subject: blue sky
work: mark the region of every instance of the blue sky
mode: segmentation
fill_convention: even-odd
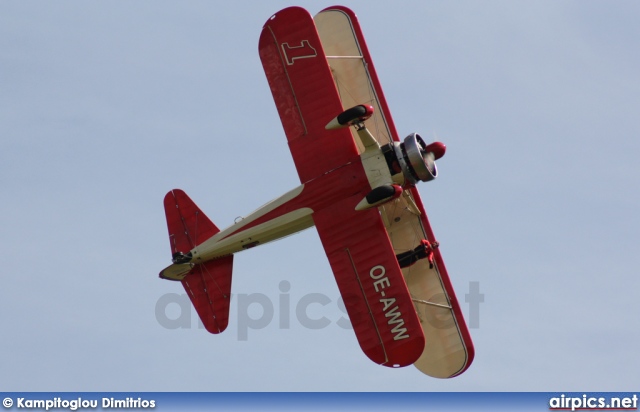
[[[463,299],[475,281],[484,297],[473,334],[477,360],[465,374],[452,380],[431,379],[411,367],[394,370],[372,364],[360,350],[352,331],[340,327],[339,294],[315,229],[240,254],[235,258],[231,325],[217,337],[198,329],[194,311],[189,328],[168,329],[156,315],[158,303],[182,293],[181,285],[158,279],[157,272],[171,262],[161,199],[170,188],[182,187],[221,228],[299,184],[256,49],[262,23],[289,2],[26,2],[0,2],[0,157],[2,280],[0,291],[0,326],[3,330],[0,387],[8,391],[486,391],[612,391],[637,390],[640,383],[639,330],[639,210],[640,94],[640,4],[630,1],[496,1],[482,2],[408,1],[397,4],[345,1],[358,14],[400,135],[418,132],[429,139],[435,136],[449,146],[437,180],[419,188],[467,319],[470,309]],[[296,317],[296,305],[312,294],[324,295],[329,303],[309,306],[309,317],[330,319],[323,329],[308,329]],[[273,304],[273,318],[258,330],[247,329],[247,317],[262,317],[259,303],[246,308],[246,302],[264,297]],[[186,316],[175,302],[163,308],[167,317]],[[301,1],[314,14],[332,3]],[[289,328],[279,326],[288,316]]]

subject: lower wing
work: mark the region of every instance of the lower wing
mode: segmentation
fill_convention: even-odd
[[[462,373],[471,365],[474,355],[473,344],[439,249],[434,249],[432,263],[425,259],[401,270],[402,271],[419,317],[426,341],[422,354],[415,364],[418,369],[431,376],[443,378],[453,377]],[[368,104],[374,107],[374,114],[368,121],[369,127],[381,145],[394,141],[400,141],[358,21],[354,13],[346,7],[334,6],[321,11],[314,18],[327,60],[344,108],[360,104]],[[435,239],[418,191],[414,188],[405,191],[403,196],[379,208],[387,232],[396,254],[401,254],[413,249],[423,240],[433,243]],[[356,132],[352,130],[353,137],[362,152],[363,146]]]

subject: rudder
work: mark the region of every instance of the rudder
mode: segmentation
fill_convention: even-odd
[[[172,257],[179,253],[185,254],[204,241],[219,232],[218,228],[182,190],[175,189],[167,193],[164,199],[164,205],[171,246]]]

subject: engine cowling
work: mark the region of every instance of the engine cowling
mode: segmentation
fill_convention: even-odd
[[[406,137],[402,143],[398,142],[394,142],[382,148],[391,171],[392,175],[402,173],[406,184],[410,185],[414,185],[419,181],[427,182],[437,178],[437,168],[435,160],[443,156],[446,150],[446,146],[440,142],[435,142],[427,145],[418,133],[412,133]]]

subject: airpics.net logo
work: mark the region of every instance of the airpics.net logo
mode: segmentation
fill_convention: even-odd
[[[554,397],[549,400],[549,410],[579,411],[586,410],[600,410],[633,411],[638,409],[638,398],[636,394],[625,397],[617,397],[591,396],[584,394],[581,396],[567,396],[563,394],[557,397]]]
[[[266,328],[276,321],[279,329],[291,329],[295,322],[303,328],[315,330],[323,329],[333,325],[346,330],[352,329],[342,297],[333,298],[321,293],[309,293],[293,300],[291,292],[291,283],[285,279],[278,284],[279,295],[275,299],[263,293],[244,293],[232,294],[231,299],[232,311],[236,312],[230,316],[232,323],[234,318],[237,326],[237,337],[240,342],[248,340],[250,330],[258,330]],[[205,328],[192,307],[191,302],[186,293],[166,293],[158,299],[155,306],[155,316],[159,325],[166,329],[193,329],[193,319],[197,319],[197,329]],[[464,295],[464,301],[467,305],[466,315],[469,328],[476,329],[480,327],[480,304],[484,302],[485,295],[480,292],[480,281],[469,282],[468,291]],[[447,329],[453,326],[453,319],[442,310],[434,310],[433,306],[417,304],[416,309],[421,320],[438,329]],[[437,302],[447,301],[443,294],[434,294],[428,301]]]

